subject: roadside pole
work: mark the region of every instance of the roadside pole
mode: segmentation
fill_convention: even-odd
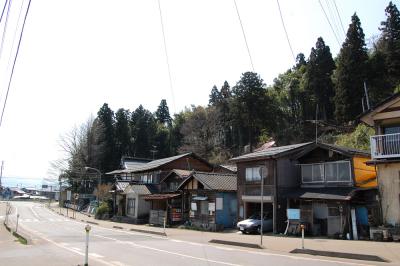
[[[262,248],[263,244],[263,225],[264,219],[263,215],[264,215],[263,211],[264,195],[264,179],[267,175],[267,168],[266,166],[263,166],[259,168],[259,173],[261,177],[261,214],[260,221],[261,219],[260,230],[260,245]]]
[[[15,232],[17,233],[18,231],[18,225],[20,214],[17,214],[16,228]]]
[[[304,249],[304,224],[301,224],[300,227],[301,227],[302,237],[302,249]]]
[[[86,235],[86,241],[85,256],[85,264],[83,265],[88,266],[88,257],[89,241],[89,233],[91,229],[90,225],[87,224],[85,227]]]

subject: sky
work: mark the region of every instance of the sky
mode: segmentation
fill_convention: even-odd
[[[32,0],[9,93],[3,121],[0,130],[0,160],[4,161],[3,176],[37,179],[49,178],[49,162],[61,158],[60,137],[86,121],[91,115],[95,116],[100,107],[106,102],[115,111],[120,108],[134,110],[141,104],[154,113],[162,98],[166,99],[172,114],[192,105],[207,105],[209,94],[213,85],[221,86],[226,79],[232,87],[240,78],[241,74],[252,69],[234,0],[160,0],[172,85],[170,85],[161,25],[158,0]],[[322,36],[335,57],[339,51],[344,35],[334,4],[335,2],[346,32],[353,13],[358,12],[367,41],[379,34],[378,28],[385,17],[384,10],[389,1],[375,0],[279,0],[288,35],[295,55],[301,52],[308,56],[318,37]],[[236,0],[255,71],[263,78],[266,84],[272,84],[274,78],[288,69],[295,63],[286,38],[279,13],[277,0]],[[22,21],[29,0],[12,0],[7,28],[4,35],[5,16],[0,25],[0,32],[4,37],[4,46],[0,56],[0,109],[4,103],[10,72],[10,64],[15,53]],[[334,30],[332,30],[324,15],[322,5]],[[5,0],[0,0],[0,9],[4,6]],[[398,7],[400,1],[393,1]]]

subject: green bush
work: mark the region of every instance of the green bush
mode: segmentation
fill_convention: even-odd
[[[108,204],[106,203],[108,202],[103,202],[103,204],[102,202],[98,208],[97,207],[95,218],[97,219],[101,219],[105,216],[109,214],[110,210],[110,208]]]

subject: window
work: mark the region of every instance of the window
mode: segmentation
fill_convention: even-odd
[[[338,162],[333,162],[317,164],[311,164],[301,165],[302,183],[308,183],[331,182],[351,182],[351,173],[350,162],[346,161],[340,161]]]
[[[200,204],[200,214],[205,215],[209,214],[208,213],[208,201],[201,201],[199,202]]]
[[[127,214],[133,216],[135,216],[135,200],[137,199],[133,198],[128,198],[127,201]]]
[[[259,181],[261,180],[260,171],[260,167],[253,167],[251,168],[246,168],[246,181]]]
[[[303,183],[323,182],[324,180],[324,165],[322,164],[309,164],[307,165],[302,165],[301,168],[302,177]]]

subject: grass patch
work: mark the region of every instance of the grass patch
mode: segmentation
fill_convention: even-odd
[[[20,242],[22,244],[27,245],[28,243],[27,239],[22,236],[16,232],[12,232],[11,228],[8,227],[6,223],[4,223],[5,228],[11,233],[12,233],[13,236],[17,238],[16,241]]]
[[[27,240],[23,237],[17,233],[15,232],[13,232],[13,236],[17,238],[18,241],[22,244],[27,245]]]

